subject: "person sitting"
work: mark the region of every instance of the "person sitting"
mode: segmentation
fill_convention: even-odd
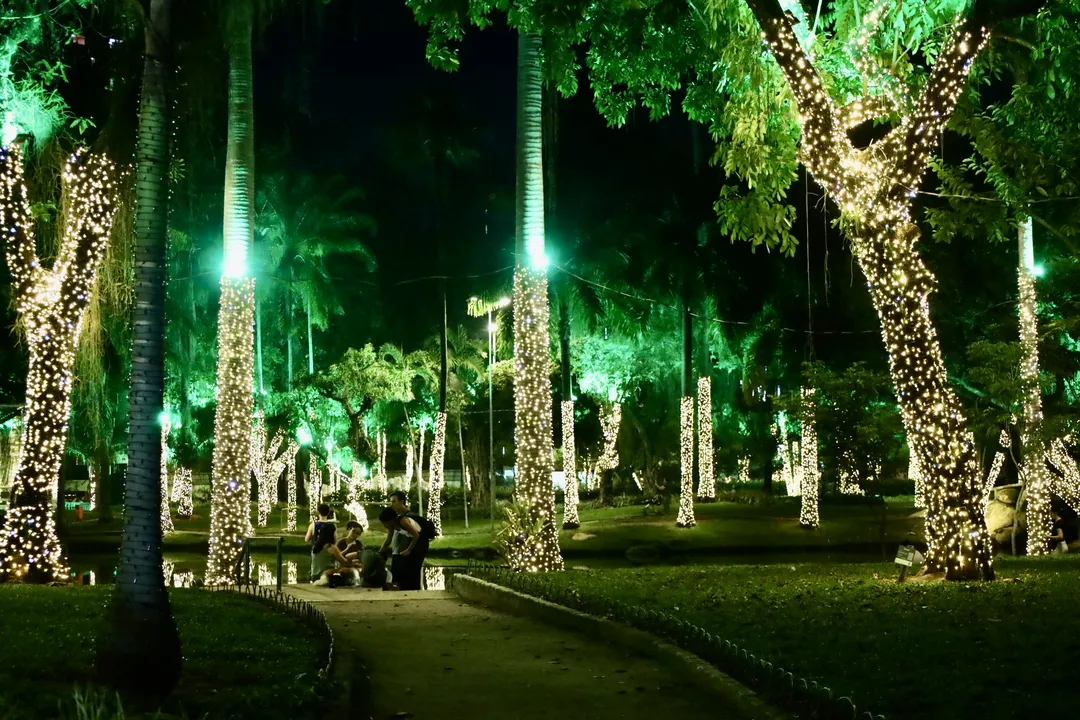
[[[336,586],[338,582],[337,576],[347,573],[351,575],[356,565],[343,556],[335,543],[335,529],[332,523],[324,522],[320,524],[312,546],[312,556],[309,578],[314,585],[327,585]]]
[[[1055,552],[1060,554],[1071,553],[1075,553],[1080,551],[1080,545],[1077,541],[1078,534],[1075,522],[1067,522],[1058,512],[1053,512],[1054,526],[1055,533],[1049,537],[1051,549]]]
[[[365,529],[358,521],[349,521],[346,525],[346,535],[341,538],[337,543],[338,548],[346,559],[353,560],[358,559],[363,547],[363,543],[359,540]]]
[[[420,525],[411,516],[400,514],[392,506],[381,511],[379,518],[388,533],[380,552],[384,553],[392,550],[391,572],[394,583],[400,590],[422,590],[422,567],[427,548],[427,540],[422,537]]]

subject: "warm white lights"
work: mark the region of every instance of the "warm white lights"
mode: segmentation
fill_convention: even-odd
[[[803,406],[802,429],[802,463],[800,525],[807,528],[816,528],[819,523],[818,499],[819,493],[819,476],[817,438],[815,425],[814,388],[802,388]]]
[[[1026,503],[1025,508],[1027,524],[1027,554],[1033,556],[1049,553],[1049,539],[1053,532],[1054,523],[1051,510],[1050,475],[1045,463],[1046,449],[1041,434],[1042,413],[1038,361],[1037,299],[1035,284],[1031,219],[1027,218],[1020,224],[1018,233],[1019,251],[1018,274],[1019,306],[1019,329],[1022,354],[1020,368],[1023,397],[1023,415],[1021,429],[1021,458],[1020,475],[1024,483]]]
[[[160,451],[160,522],[163,535],[174,531],[169,502],[168,441],[172,423],[166,414],[161,418]]]
[[[973,440],[966,426],[958,399],[950,387],[935,330],[931,322],[928,301],[935,280],[920,257],[917,246],[919,231],[909,212],[930,153],[937,147],[940,135],[953,110],[973,60],[989,38],[989,30],[972,16],[955,22],[919,98],[908,104],[896,81],[874,84],[886,88],[886,99],[860,98],[858,108],[841,109],[828,93],[811,59],[800,46],[789,18],[765,3],[751,3],[764,37],[794,94],[802,130],[800,159],[842,211],[855,256],[864,274],[877,312],[908,439],[926,483],[928,566],[945,572],[949,579],[989,579],[993,577],[989,540],[983,518],[981,480]],[[856,148],[845,130],[856,119],[871,119],[894,105],[901,115],[900,122],[883,138],[864,148]],[[870,19],[855,42],[855,53],[865,77],[870,71],[868,38],[876,22]],[[888,71],[874,69],[876,76],[891,77]],[[804,477],[804,497],[812,480]]]
[[[563,529],[577,529],[580,525],[578,507],[579,497],[576,464],[574,401],[570,400],[561,402],[561,414],[563,449],[562,463],[564,474],[564,512]]]
[[[309,452],[309,471],[307,480],[306,489],[309,507],[309,517],[313,519],[317,517],[317,507],[320,503],[322,499],[323,479],[322,470],[320,466],[318,456],[313,452]]]
[[[215,416],[212,479],[210,549],[207,571],[207,584],[229,583],[250,524],[251,421],[253,408],[253,367],[254,279],[223,277],[221,281],[221,294],[218,325],[217,407]]]
[[[286,490],[287,494],[287,512],[286,529],[290,531],[296,530],[297,524],[297,477],[295,456],[292,461],[288,463],[286,470],[287,471],[286,480],[287,486]]]
[[[677,527],[693,527],[696,523],[693,502],[694,498],[693,477],[694,453],[693,441],[694,413],[694,396],[686,396],[681,398],[680,405],[680,437],[681,483]]]
[[[174,474],[173,485],[173,496],[177,505],[177,515],[181,517],[190,517],[193,512],[193,483],[191,470],[186,468],[181,468]]]
[[[716,486],[714,470],[714,457],[711,392],[711,377],[706,376],[698,378],[698,457],[699,469],[698,496],[704,499],[714,499],[716,495]]]
[[[11,502],[0,538],[0,578],[44,582],[66,577],[67,570],[56,533],[49,495],[58,478],[67,437],[75,352],[84,314],[104,252],[114,217],[112,167],[106,158],[80,150],[69,157],[61,177],[63,192],[63,223],[53,268],[46,268],[37,256],[33,217],[23,175],[21,149],[17,146],[0,150],[0,223],[11,280],[11,296],[16,311],[25,328],[29,355],[25,401],[22,419],[23,435],[17,470],[11,489]]]
[[[442,535],[441,516],[442,501],[441,497],[444,478],[444,466],[446,442],[446,432],[447,414],[439,411],[436,418],[436,425],[430,460],[430,476],[428,517],[434,525],[438,536]]]
[[[597,463],[599,471],[614,470],[619,464],[619,456],[617,446],[617,441],[621,423],[621,403],[616,402],[602,414],[601,423],[604,444],[602,454]]]

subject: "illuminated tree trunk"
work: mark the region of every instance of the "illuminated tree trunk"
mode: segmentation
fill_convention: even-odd
[[[716,496],[716,486],[714,470],[714,454],[712,416],[711,379],[708,375],[698,379],[698,461],[699,465],[698,496],[704,499],[713,500]]]
[[[508,559],[516,569],[529,571],[561,570],[563,566],[558,540],[554,507],[552,441],[552,410],[549,339],[549,309],[544,220],[543,125],[543,80],[539,64],[540,38],[533,34],[519,33],[517,109],[516,257],[513,306],[515,363],[514,382],[516,479],[515,501],[527,507],[530,525],[539,525],[541,531],[526,539],[520,552]]]
[[[442,322],[440,350],[440,373],[439,406],[431,452],[430,466],[429,507],[428,515],[435,527],[437,534],[441,536],[441,493],[443,488],[446,444],[448,364],[448,328],[445,280],[442,280],[443,317]]]
[[[165,325],[170,149],[171,124],[168,98],[171,0],[152,0],[145,30],[144,66],[136,153],[135,300],[132,341],[128,447],[128,461],[124,492],[123,531],[119,565],[107,612],[109,622],[98,639],[96,665],[98,677],[113,687],[159,700],[170,693],[179,678],[182,661],[178,633],[172,616],[162,561],[162,534],[173,527],[168,502],[165,445],[168,430],[163,427],[165,364]]]
[[[11,503],[0,538],[0,578],[45,583],[65,576],[67,570],[56,533],[51,500],[58,480],[67,437],[75,354],[82,321],[103,256],[113,219],[111,167],[105,158],[79,151],[69,158],[61,179],[66,198],[59,252],[51,269],[46,269],[37,258],[33,222],[23,176],[21,149],[17,146],[6,151],[0,148],[0,225],[7,235],[6,258],[12,278],[11,292],[15,307],[26,328],[29,359],[19,462],[11,491]]]
[[[313,342],[311,312],[310,299],[307,299],[305,307],[307,326],[308,357],[309,375],[314,375]]]
[[[564,478],[564,529],[577,529],[580,525],[578,508],[579,496],[576,468],[575,420],[571,376],[569,302],[566,297],[566,287],[560,295],[560,340],[561,420],[563,453],[562,458]]]
[[[1041,390],[1039,380],[1037,310],[1031,218],[1027,218],[1019,227],[1018,237],[1019,247],[1018,279],[1019,301],[1019,326],[1022,354],[1020,371],[1023,388],[1023,415],[1021,428],[1020,471],[1025,487],[1025,505],[1027,528],[1027,555],[1041,555],[1049,552],[1049,538],[1053,533],[1053,520],[1051,509],[1050,475],[1045,460],[1047,445],[1042,433]]]
[[[795,97],[802,126],[801,160],[842,210],[851,235],[853,251],[865,277],[880,320],[893,381],[909,441],[925,481],[927,509],[928,568],[943,571],[948,579],[993,579],[990,542],[984,523],[979,472],[972,435],[967,430],[958,398],[950,389],[935,330],[930,319],[928,300],[934,280],[917,253],[918,231],[910,216],[911,200],[975,57],[987,41],[992,18],[985,2],[976,2],[973,14],[959,21],[939,53],[929,79],[912,109],[885,137],[864,148],[854,148],[846,130],[897,110],[886,95],[865,97],[841,108],[827,95],[813,63],[800,46],[789,18],[776,0],[748,0],[764,36]],[[880,6],[864,20],[865,29],[855,46],[865,47],[870,33],[880,20]]]
[[[681,480],[679,512],[677,518],[677,527],[693,527],[696,523],[694,512],[694,450],[695,401],[693,393],[692,341],[693,323],[688,303],[684,297],[683,310],[684,328],[683,349],[682,397],[680,404],[680,476]]]
[[[801,461],[802,472],[800,486],[800,525],[805,528],[816,528],[819,523],[819,483],[818,450],[813,388],[802,388],[802,454]]]
[[[224,208],[224,273],[222,278],[218,328],[217,404],[215,414],[215,438],[213,462],[211,523],[207,582],[211,584],[227,583],[239,557],[250,520],[250,434],[253,406],[253,367],[254,279],[247,275],[248,252],[253,240],[254,160],[252,81],[252,8],[249,0],[234,3],[229,32],[229,103]]]
[[[262,398],[265,394],[263,363],[262,336],[261,327],[261,304],[257,296],[255,302],[256,342],[257,373],[258,381],[258,390],[261,404],[263,402]]]

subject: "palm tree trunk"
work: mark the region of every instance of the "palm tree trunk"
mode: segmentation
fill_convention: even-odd
[[[254,153],[252,82],[252,38],[253,10],[249,0],[235,3],[229,31],[229,105],[224,208],[225,270],[221,283],[222,290],[218,326],[218,383],[213,464],[210,550],[206,582],[213,584],[229,582],[241,551],[246,531],[250,523],[250,436],[253,406],[251,387],[253,371],[254,280],[248,276],[246,267],[248,250],[253,242]]]
[[[434,525],[438,534],[441,535],[441,496],[444,477],[447,415],[446,411],[448,376],[448,336],[446,285],[442,279],[443,318],[441,336],[439,407],[431,451],[430,461],[429,510],[428,514]]]
[[[256,309],[255,315],[256,323],[256,347],[257,367],[260,401],[265,392],[263,366],[263,355],[261,325],[261,303],[256,295],[255,305]]]
[[[167,96],[170,0],[152,0],[147,31],[137,150],[136,191],[138,197],[135,236],[135,316],[133,331],[128,453],[122,547],[118,572],[108,609],[109,625],[98,639],[96,666],[100,678],[112,686],[160,701],[178,682],[181,664],[179,637],[171,613],[162,565],[161,495],[159,418],[163,408],[164,376],[165,294],[170,121]]]
[[[307,331],[309,375],[314,375],[313,346],[311,311],[310,299],[308,299],[305,305],[307,325]]]
[[[517,116],[516,260],[513,313],[514,317],[515,370],[514,383],[516,457],[517,473],[515,491],[516,500],[527,505],[530,523],[540,523],[541,531],[534,536],[525,538],[522,552],[509,558],[511,566],[532,571],[560,570],[563,566],[555,520],[552,474],[552,402],[549,369],[549,314],[544,227],[543,126],[543,79],[539,63],[540,39],[536,34],[519,33]]]
[[[469,488],[467,482],[468,477],[465,450],[463,442],[463,414],[458,414],[457,423],[461,469],[461,485],[462,489],[465,529],[469,528],[468,512],[469,502]]]
[[[287,329],[286,335],[287,343],[287,390],[291,391],[293,378],[293,319],[292,315],[293,307],[292,297],[293,289],[293,279],[294,275],[292,267],[290,269],[290,277],[288,287],[286,294],[286,309],[285,307]]]

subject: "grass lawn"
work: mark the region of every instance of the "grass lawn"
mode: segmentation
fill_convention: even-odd
[[[651,553],[676,554],[688,552],[767,551],[810,549],[856,545],[870,547],[881,542],[884,523],[884,542],[891,544],[923,538],[923,519],[916,512],[910,498],[891,498],[886,506],[872,506],[860,501],[830,502],[826,498],[821,505],[821,527],[811,531],[799,527],[799,498],[775,498],[771,503],[754,505],[726,502],[696,504],[697,525],[691,529],[675,527],[675,506],[667,515],[645,514],[641,505],[600,508],[582,508],[580,529],[560,532],[561,547],[568,556],[621,555],[633,546],[643,546]],[[461,520],[444,521],[444,536],[431,543],[434,556],[458,552],[493,552],[489,519],[474,519],[467,530]],[[116,508],[112,522],[102,524],[90,517],[80,523],[69,521],[63,540],[79,549],[118,545],[121,527],[120,508]],[[210,507],[198,505],[191,519],[174,518],[176,531],[165,537],[165,550],[197,551],[208,543]],[[268,527],[256,529],[256,536],[266,538],[255,546],[258,551],[273,552],[276,537],[286,536],[285,549],[291,552],[308,552],[302,536],[308,525],[307,507],[298,507],[297,531],[283,531],[278,509],[270,514]],[[366,512],[375,527],[368,530],[372,541],[383,532],[376,521],[379,505],[369,505]],[[561,520],[562,507],[556,508]]]
[[[695,505],[697,525],[691,529],[675,527],[675,507],[666,515],[643,514],[644,506],[629,506],[614,508],[585,508],[581,510],[581,528],[560,533],[560,545],[567,554],[602,554],[621,553],[636,545],[652,546],[663,552],[707,551],[711,550],[803,548],[850,545],[872,545],[881,541],[883,507],[860,504],[831,504],[826,502],[821,504],[821,526],[814,530],[803,530],[798,523],[799,503],[798,498],[779,498],[770,504],[756,505],[722,502]],[[908,499],[889,502],[884,511],[885,542],[890,543],[923,539],[923,518],[913,516],[915,509]],[[468,531],[461,522],[444,523],[445,536],[432,543],[432,549],[467,550],[491,547],[490,520],[474,521]]]
[[[695,566],[575,571],[549,576],[552,582],[571,586],[582,594],[597,595],[675,615],[799,675],[831,687],[836,697],[851,696],[860,709],[883,714],[889,719],[1064,717],[1073,714],[1080,700],[1075,674],[1080,651],[1080,556],[1038,559],[998,558],[998,581],[984,584],[884,582],[873,575],[895,579],[896,565],[847,565]]]
[[[317,636],[306,626],[245,597],[198,590],[172,590],[170,596],[183,647],[184,663],[182,680],[162,710],[172,716],[198,718],[206,714],[212,720],[231,718],[299,718],[315,716],[316,694],[331,692],[316,675],[326,656]],[[93,642],[102,625],[108,587],[46,587],[0,585],[0,716],[7,720],[58,717],[58,704],[71,708],[73,689],[85,686],[92,676]]]

